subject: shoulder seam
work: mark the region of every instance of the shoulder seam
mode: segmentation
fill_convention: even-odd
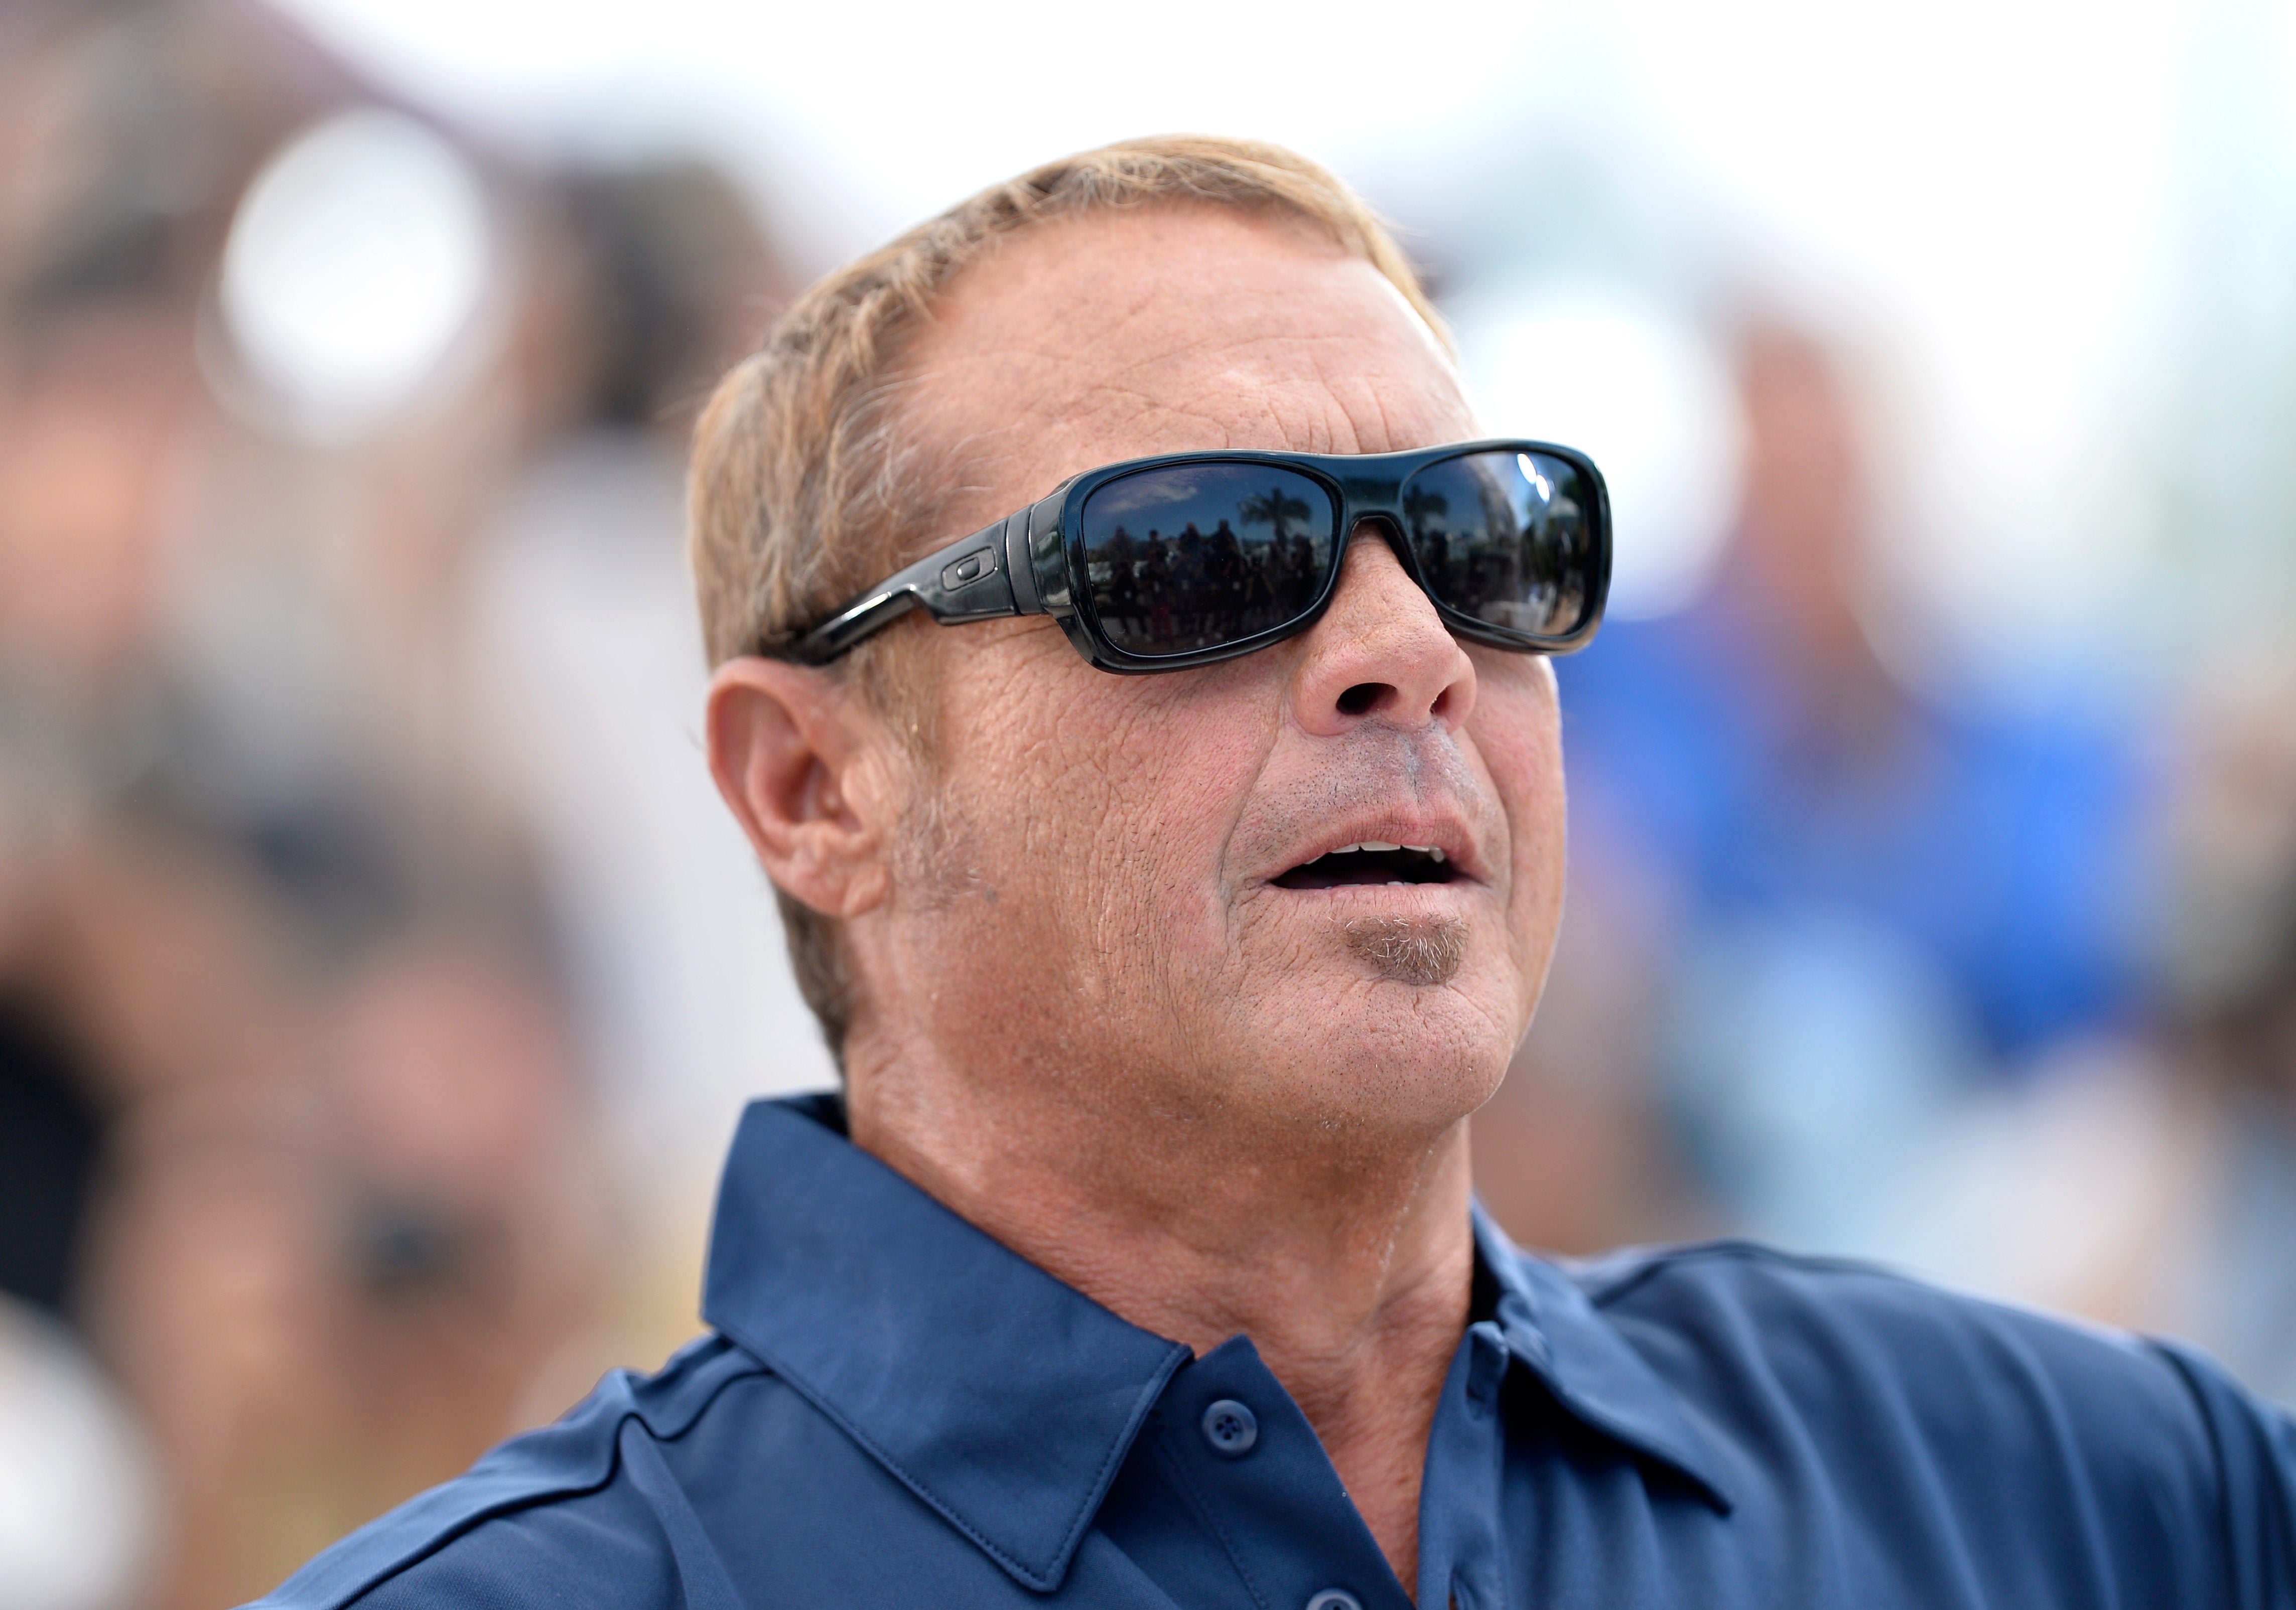
[[[586,1496],[610,1486],[621,1466],[619,1437],[621,1428],[638,1415],[627,1410],[615,1419],[612,1454],[599,1479],[580,1485],[537,1486],[529,1491],[505,1495],[460,1517],[389,1559],[348,1592],[322,1602],[332,1610],[352,1610],[375,1591],[431,1558],[488,1522],[560,1501]],[[248,1610],[263,1610],[274,1602],[268,1598]]]
[[[1566,1271],[1595,1307],[1603,1307],[1652,1280],[1686,1263],[1726,1260],[1761,1263],[1818,1273],[1857,1275],[1900,1283],[1914,1283],[1911,1277],[1884,1265],[1852,1258],[1793,1253],[1745,1239],[1728,1238],[1652,1249],[1634,1249],[1615,1257],[1636,1261],[1605,1283],[1599,1274],[1600,1264],[1566,1265]]]
[[[629,1422],[636,1419],[655,1440],[671,1440],[691,1429],[718,1395],[736,1382],[775,1372],[754,1355],[734,1344],[750,1367],[729,1370],[701,1396],[701,1402],[671,1429],[658,1432],[636,1398],[627,1398],[607,1426],[603,1468],[557,1480],[533,1478],[481,1503],[395,1550],[351,1584],[308,1603],[323,1610],[350,1610],[385,1583],[427,1561],[488,1522],[553,1503],[588,1496],[610,1486],[623,1465],[619,1439]],[[295,1601],[283,1597],[297,1580],[292,1577],[246,1610],[283,1610]]]

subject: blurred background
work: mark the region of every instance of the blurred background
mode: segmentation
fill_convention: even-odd
[[[1612,478],[1620,541],[1613,623],[1561,672],[1573,797],[1573,895],[1546,1009],[1474,1138],[1486,1201],[1520,1240],[1561,1252],[1721,1233],[1882,1259],[1964,1287],[2202,1341],[2261,1390],[2296,1402],[2296,8],[2284,0],[1833,6],[1798,0],[1318,8],[1179,0],[1154,20],[1040,4],[800,9],[718,0],[4,0],[0,13],[0,1603],[13,1610],[224,1606],[264,1591],[317,1547],[693,1333],[709,1193],[742,1099],[832,1078],[787,970],[770,895],[709,788],[697,738],[704,673],[680,554],[682,452],[707,386],[809,278],[980,185],[1061,151],[1131,134],[1196,127],[1280,139],[1331,163],[1400,225],[1447,312],[1490,427],[1587,447]]]

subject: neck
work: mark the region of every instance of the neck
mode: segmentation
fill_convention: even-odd
[[[960,1089],[921,1075],[937,1058],[872,1056],[852,1046],[849,1107],[854,1140],[1008,1246],[1132,1322],[1204,1353],[1242,1332],[1302,1409],[1407,1592],[1415,1590],[1418,1502],[1427,1442],[1443,1383],[1468,1317],[1473,1262],[1465,1119],[1431,1134],[1366,1138],[1306,1125],[1247,1134],[1231,1113],[1208,1122],[1157,1111],[1112,1112],[1106,1101],[1074,1100],[1080,1081],[1017,1080],[986,1092],[971,1079]],[[1106,1091],[1121,1083],[1115,1071],[1083,1087]],[[1033,1093],[999,1102],[1002,1089]]]

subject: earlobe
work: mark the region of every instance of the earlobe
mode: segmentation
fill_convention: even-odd
[[[721,664],[709,684],[706,723],[709,763],[717,785],[775,885],[828,916],[855,917],[882,901],[890,882],[882,858],[882,788],[871,786],[873,746],[884,736],[855,695],[825,672],[747,656]]]

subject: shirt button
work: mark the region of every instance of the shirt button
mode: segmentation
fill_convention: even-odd
[[[1308,1601],[1305,1610],[1361,1610],[1360,1603],[1354,1596],[1341,1590],[1332,1589],[1320,1591]]]
[[[1257,1418],[1246,1404],[1230,1398],[1213,1402],[1205,1411],[1201,1423],[1202,1433],[1214,1451],[1227,1458],[1239,1458],[1250,1452],[1256,1444],[1258,1434]],[[1324,1610],[1334,1610],[1333,1606],[1325,1606]]]

